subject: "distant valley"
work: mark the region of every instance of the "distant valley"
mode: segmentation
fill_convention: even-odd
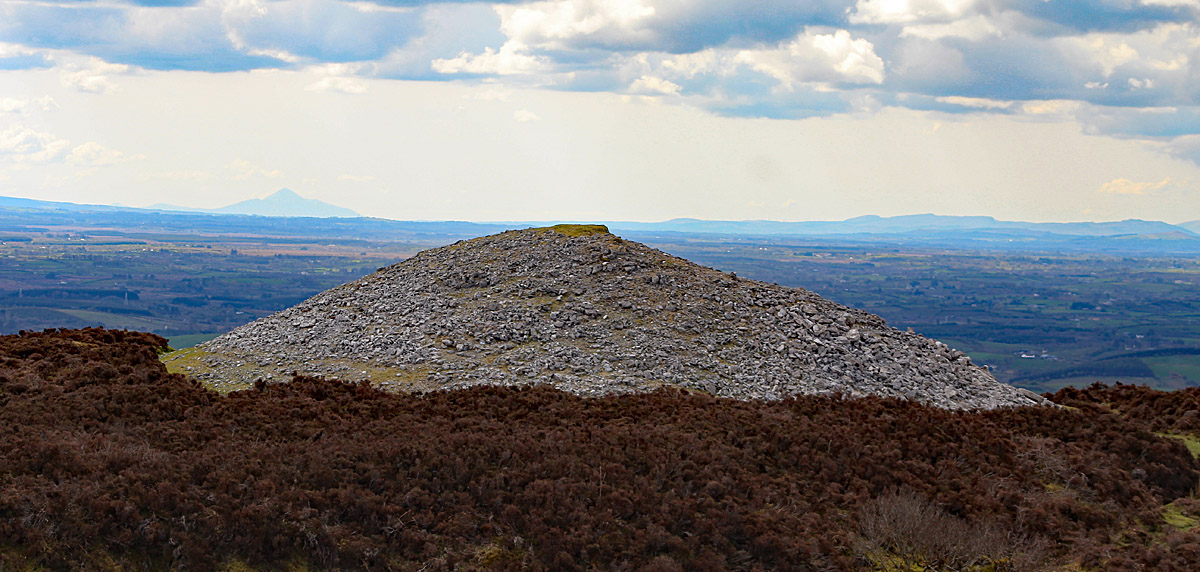
[[[1040,391],[1097,379],[1131,381],[1166,388],[1200,385],[1200,356],[1188,352],[1200,346],[1200,302],[1192,295],[1200,281],[1200,240],[1185,229],[1155,222],[1043,224],[1004,223],[983,217],[871,217],[824,223],[673,221],[658,224],[612,223],[616,233],[702,264],[783,285],[808,288],[831,300],[882,315],[890,324],[941,339],[991,367],[998,378]],[[94,324],[166,334],[178,348],[202,341],[424,250],[533,223],[486,223],[188,213],[0,198],[0,333]],[[827,229],[815,234],[754,234],[786,227]],[[841,227],[864,232],[831,232]]]
[[[726,237],[830,237],[867,243],[884,243],[1021,251],[1089,251],[1115,253],[1200,253],[1200,220],[1177,224],[1133,219],[1105,222],[1042,223],[998,220],[988,216],[951,216],[924,214],[883,217],[870,214],[840,221],[809,221],[793,222],[762,220],[723,221],[683,218],[657,222],[552,220],[546,221],[463,222],[459,221],[406,221],[364,217],[352,210],[302,196],[285,187],[262,199],[252,199],[213,209],[158,204],[147,208],[80,204],[7,197],[0,197],[0,210],[28,213],[35,220],[63,213],[75,213],[76,222],[115,228],[146,225],[148,216],[183,217],[206,215],[228,215],[222,219],[182,218],[153,219],[184,229],[199,229],[217,226],[233,231],[252,234],[290,232],[306,226],[319,227],[330,224],[350,233],[363,231],[388,240],[416,234],[469,238],[505,229],[568,223],[597,223],[629,236],[688,235]],[[318,224],[314,222],[282,222],[287,219],[306,218],[347,219]],[[0,211],[0,225],[5,218]]]
[[[869,215],[838,221],[782,222],[778,221],[716,221],[692,219],[675,219],[659,223],[643,223],[611,222],[612,228],[622,230],[638,230],[720,234],[789,235],[877,235],[906,234],[931,236],[953,233],[1000,233],[1015,236],[1033,237],[1045,235],[1088,236],[1161,236],[1175,234],[1182,238],[1200,238],[1193,229],[1180,225],[1173,225],[1157,221],[1129,220],[1110,222],[1038,223],[997,220],[991,216],[945,216],[929,214],[887,217]]]

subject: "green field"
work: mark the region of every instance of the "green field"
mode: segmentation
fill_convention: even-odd
[[[170,346],[176,350],[189,348],[212,339],[222,334],[220,333],[215,333],[211,334],[192,334],[172,336],[169,339]]]
[[[968,353],[976,363],[988,365],[997,378],[1041,392],[1100,380],[1142,383],[1165,389],[1200,386],[1200,356],[1122,357],[1167,348],[1200,349],[1200,257],[1193,255],[1149,256],[1116,256],[1088,253],[976,251],[883,244],[870,244],[781,237],[730,240],[657,237],[650,244],[677,255],[744,276],[810,290],[838,302],[879,314],[895,327],[908,328]]]

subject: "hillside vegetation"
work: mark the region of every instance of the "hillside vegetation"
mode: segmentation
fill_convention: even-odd
[[[255,570],[316,569],[419,570],[1194,570],[1200,561],[1200,502],[1195,499],[1200,467],[1182,441],[1198,438],[1196,390],[1168,394],[1126,386],[1063,391],[1051,397],[1066,406],[963,413],[884,398],[799,397],[775,402],[739,401],[674,391],[588,399],[545,388],[482,387],[421,395],[388,393],[360,385],[305,378],[219,396],[191,379],[167,372],[156,356],[166,341],[151,334],[89,329],[0,337],[0,570]]]

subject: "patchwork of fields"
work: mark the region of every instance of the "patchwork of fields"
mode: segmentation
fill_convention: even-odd
[[[892,326],[909,327],[968,353],[978,363],[988,364],[999,379],[1038,391],[1052,391],[1068,385],[1086,385],[1097,380],[1145,384],[1166,390],[1200,385],[1200,258],[1193,256],[1111,256],[1100,254],[947,250],[900,244],[781,238],[723,240],[673,237],[637,238],[680,256],[752,278],[808,289],[840,303],[865,309],[884,317]]]
[[[952,250],[912,244],[857,241],[845,238],[745,237],[625,233],[628,237],[703,264],[752,278],[811,290],[832,300],[879,314],[895,327],[907,327],[969,353],[977,363],[987,364],[999,379],[1040,392],[1096,381],[1140,383],[1167,390],[1200,385],[1200,257],[1186,255],[1112,256],[1102,254]],[[48,328],[99,326],[154,332],[169,337],[174,347],[188,347],[427,248],[455,241],[457,235],[377,232],[357,238],[346,232],[323,234],[300,227],[256,235],[247,228],[130,230],[120,228],[72,225],[66,222],[38,227],[11,225],[0,230],[0,334]]]

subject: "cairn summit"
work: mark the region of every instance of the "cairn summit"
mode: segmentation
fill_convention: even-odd
[[[963,354],[937,341],[887,326],[879,316],[837,304],[808,291],[736,277],[618,237],[598,225],[563,225],[500,233],[429,250],[353,282],[325,291],[295,306],[236,329],[202,345],[167,358],[172,367],[215,385],[289,380],[293,372],[362,381],[397,391],[426,391],[482,385],[548,384],[574,394],[597,395],[643,392],[663,387],[678,387],[737,399],[777,399],[796,394],[880,395],[910,399],[949,409],[980,409],[1048,403],[1038,395],[1001,383]]]

